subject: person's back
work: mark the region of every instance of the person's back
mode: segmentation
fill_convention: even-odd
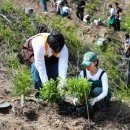
[[[61,6],[60,13],[61,16],[71,18],[71,8],[70,8],[67,6],[63,6],[62,8]]]
[[[91,18],[89,14],[87,15],[85,15],[83,19],[84,22],[86,23],[90,23],[90,18]]]
[[[67,72],[68,64],[68,50],[65,44],[65,42],[64,38],[62,34],[58,32],[54,32],[50,33],[40,33],[36,35],[29,38],[26,42],[26,47],[25,44],[23,45],[22,54],[24,60],[26,60],[26,61],[31,68],[32,76],[35,89],[39,90],[42,86],[42,84],[43,84],[49,80],[52,79],[56,80],[56,79],[58,76],[62,78],[61,83],[64,79],[65,80]],[[39,95],[39,93],[36,93],[36,99]]]
[[[71,11],[71,9],[69,7],[65,6],[62,7],[63,12],[65,12],[70,13]]]

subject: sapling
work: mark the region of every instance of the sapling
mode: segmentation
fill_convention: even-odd
[[[44,84],[42,88],[40,90],[40,94],[44,101],[46,101],[50,103],[58,102],[58,101],[61,97],[60,93],[57,88],[57,86],[58,82],[52,79],[50,80]]]
[[[68,91],[67,93],[70,95],[73,95],[77,97],[80,102],[80,103],[84,103],[86,101],[86,97],[88,97],[90,93],[91,85],[91,83],[85,78],[80,78],[76,77],[78,78],[69,78],[68,77],[66,86]]]
[[[21,107],[25,106],[24,105],[24,103],[25,97],[31,89],[31,83],[32,85],[31,76],[29,73],[29,72],[26,67],[22,67],[24,68],[20,68],[14,78],[13,82],[15,86],[14,85],[14,89],[15,95],[20,96],[21,96]]]

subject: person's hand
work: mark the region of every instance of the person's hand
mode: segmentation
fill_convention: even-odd
[[[65,87],[66,81],[62,79],[61,78],[57,87],[58,91],[60,95],[60,96],[64,98],[65,94]]]
[[[73,100],[73,104],[75,105],[79,104],[78,98],[75,97]]]
[[[108,17],[108,20],[110,20],[110,17]]]
[[[58,84],[57,88],[59,91],[63,89],[66,83],[66,80],[60,79],[59,83]]]
[[[97,98],[92,98],[94,99],[89,99],[88,101],[91,106],[94,106],[97,101],[98,101]]]

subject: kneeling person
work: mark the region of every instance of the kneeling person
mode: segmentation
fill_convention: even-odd
[[[80,77],[82,77],[86,78],[91,82],[92,82],[91,94],[90,95],[91,98],[89,100],[89,104],[94,107],[95,110],[101,110],[106,111],[108,107],[111,96],[111,94],[108,89],[109,88],[108,81],[107,73],[99,67],[98,66],[98,62],[99,62],[95,53],[90,51],[86,53],[85,54],[83,60],[82,65],[85,69],[84,70],[80,72]]]

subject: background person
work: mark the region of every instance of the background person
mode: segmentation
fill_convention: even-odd
[[[120,31],[120,26],[121,16],[122,10],[119,6],[119,3],[115,2],[115,9],[116,23],[116,30],[119,31]]]
[[[116,29],[116,21],[115,14],[115,10],[112,6],[111,4],[109,5],[110,11],[109,9],[110,16],[108,18],[109,22],[109,26],[114,28],[115,31]]]
[[[85,2],[84,0],[78,0],[76,4],[76,14],[78,18],[82,21],[83,21],[84,16]]]

